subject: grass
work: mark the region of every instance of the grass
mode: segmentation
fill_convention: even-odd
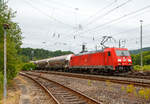
[[[12,92],[14,91],[10,92],[9,92],[7,97],[6,104],[19,104],[20,95],[20,91]],[[1,99],[0,104],[3,104],[5,102],[2,100]]]
[[[150,65],[144,65],[142,68],[140,65],[136,65],[132,67],[134,67],[134,70],[139,71],[150,71]]]
[[[3,93],[3,75],[0,71],[0,101],[2,99]]]
[[[6,104],[19,104],[20,94],[21,93],[20,90],[16,85],[15,81],[11,80],[9,80],[7,84],[8,84],[7,87],[7,99]],[[0,90],[0,96],[1,100],[0,98],[0,104],[3,104],[4,103],[2,98],[3,94],[2,92],[4,91]],[[1,89],[2,89],[2,88],[1,87]]]
[[[92,81],[90,80],[88,80],[88,86],[91,86],[92,85]]]
[[[1,88],[0,91],[0,100],[2,100],[3,92]]]
[[[122,91],[124,91],[129,94],[131,94],[137,97],[142,98],[146,100],[150,100],[150,88],[144,88],[140,89],[137,91],[134,85],[127,85],[126,87],[124,86],[121,87]]]

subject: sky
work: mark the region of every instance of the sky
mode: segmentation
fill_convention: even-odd
[[[55,50],[72,51],[76,53],[80,52],[82,44],[86,45],[87,50],[92,51],[97,49],[101,49],[100,43],[104,36],[110,36],[114,38],[108,40],[105,44],[107,46],[114,47],[118,47],[119,41],[121,39],[121,46],[127,48],[131,50],[140,48],[140,24],[141,26],[140,20],[143,20],[142,27],[143,25],[143,47],[150,47],[150,33],[149,35],[150,29],[150,1],[148,0],[9,0],[8,4],[10,8],[11,8],[15,11],[17,11],[16,16],[13,21],[18,23],[22,30],[23,42],[22,47],[41,48],[48,50],[55,51]]]

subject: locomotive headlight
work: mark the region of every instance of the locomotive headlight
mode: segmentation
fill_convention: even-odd
[[[118,62],[121,62],[121,59],[118,59]]]
[[[131,59],[128,59],[128,62],[131,62]]]

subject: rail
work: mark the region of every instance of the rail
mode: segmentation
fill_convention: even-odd
[[[52,74],[64,76],[71,77],[80,78],[92,80],[103,81],[108,81],[108,80],[113,83],[126,84],[131,84],[136,86],[145,87],[150,87],[150,80],[145,82],[145,81],[141,79],[131,78],[116,77],[112,77],[112,76],[110,77],[106,76],[92,75],[81,74],[73,73],[60,72],[48,71],[33,71],[35,72],[48,74]]]
[[[48,81],[44,83],[47,84],[49,83],[51,85],[46,85],[42,84],[43,86],[47,86],[48,87],[44,87],[49,90],[49,92],[53,91],[51,92],[54,92],[50,94],[54,96],[52,97],[58,102],[60,102],[64,104],[76,103],[77,104],[81,103],[86,104],[101,104],[101,102],[99,102],[92,98],[78,91],[74,90],[59,83],[52,80],[48,79],[44,77],[39,76],[41,75],[36,75],[29,73],[20,73],[29,77],[30,75],[30,77],[33,76],[38,77],[36,78],[38,82],[41,79],[46,81]],[[54,89],[52,90],[50,91],[51,90],[49,89]],[[49,87],[52,86],[52,88]],[[34,79],[33,77],[32,79]],[[57,92],[56,90],[57,88]],[[60,103],[57,103],[59,104],[60,104]],[[63,98],[63,101],[62,100]],[[68,103],[69,102],[71,103]]]

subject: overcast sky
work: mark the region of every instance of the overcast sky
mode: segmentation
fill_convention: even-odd
[[[115,39],[109,40],[106,45],[118,47],[118,39],[126,40],[126,44],[122,43],[126,47],[129,49],[136,49],[140,48],[140,24],[139,20],[143,20],[143,47],[147,47],[150,46],[150,33],[149,35],[150,29],[150,0],[9,0],[8,5],[15,11],[17,11],[16,18],[13,19],[13,21],[17,22],[20,26],[22,30],[22,35],[24,38],[22,47],[43,48],[49,50],[63,50],[67,51],[70,50],[76,53],[81,52],[81,46],[83,43],[87,45],[87,50],[95,50],[95,46],[100,44],[103,35],[111,36]]]

